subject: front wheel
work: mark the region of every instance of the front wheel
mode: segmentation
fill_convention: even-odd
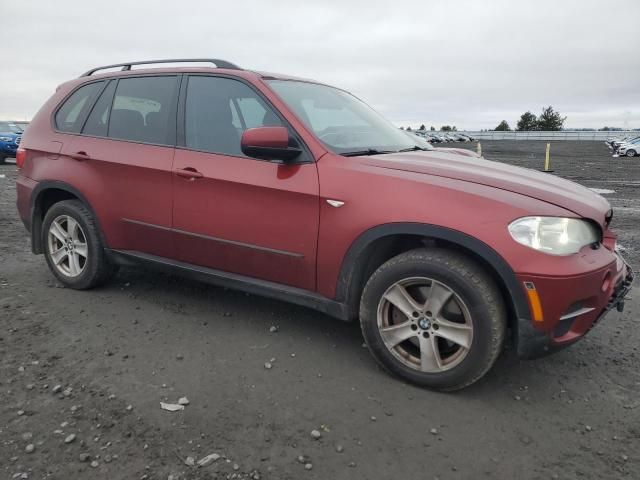
[[[626,156],[629,157],[634,157],[636,155],[636,151],[632,149],[630,149],[626,151]]]
[[[471,259],[459,253],[442,249],[417,249],[398,255],[381,266],[367,282],[361,299],[360,312],[361,327],[366,343],[375,359],[390,372],[412,383],[437,390],[450,391],[463,388],[477,381],[491,368],[502,349],[506,327],[506,313],[502,298],[496,285],[481,267]]]

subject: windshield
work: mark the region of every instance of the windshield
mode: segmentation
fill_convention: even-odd
[[[325,85],[289,80],[267,80],[270,86],[331,151],[341,154],[369,154],[397,152],[403,150],[426,150],[431,148],[428,142],[414,135],[410,135],[394,126],[369,106],[347,92]]]
[[[0,122],[0,132],[5,133],[22,133],[22,129],[18,126],[12,123],[6,122]]]

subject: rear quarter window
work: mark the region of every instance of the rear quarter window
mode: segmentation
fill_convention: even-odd
[[[83,86],[78,89],[65,100],[56,113],[55,118],[55,124],[58,130],[65,132],[75,133],[79,133],[82,127],[82,124],[87,112],[91,107],[95,98],[102,88],[105,82],[95,82]]]

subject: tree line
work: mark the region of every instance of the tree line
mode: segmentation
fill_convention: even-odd
[[[445,132],[457,131],[457,127],[455,125],[453,126],[447,125],[443,125],[440,129],[440,131]],[[416,130],[422,132],[427,130],[426,126],[423,124]],[[413,131],[411,127],[411,126],[406,127],[401,126],[400,129],[403,130],[409,131]],[[431,126],[429,130],[432,131],[436,131],[435,127]]]
[[[567,117],[564,117],[551,106],[542,109],[541,115],[537,116],[529,111],[523,113],[517,123],[516,131],[531,131],[535,130],[548,131],[557,131],[562,130],[565,121]],[[493,130],[498,131],[510,131],[512,130],[509,124],[506,120],[502,120],[498,126]],[[458,127],[449,125],[442,125],[439,130],[443,132],[456,132]],[[417,130],[422,132],[428,129],[423,123]],[[411,125],[407,127],[399,127],[403,130],[412,131]],[[429,131],[436,131],[435,127],[431,126]]]
[[[542,113],[538,116],[529,111],[523,113],[517,123],[516,130],[519,131],[533,131],[537,130],[542,131],[557,131],[562,130],[565,121],[567,117],[563,117],[560,113],[554,110],[552,105],[542,109]],[[493,130],[498,131],[511,131],[511,128],[506,120],[502,120],[498,126]]]

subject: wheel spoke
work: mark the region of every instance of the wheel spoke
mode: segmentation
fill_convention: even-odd
[[[54,221],[51,225],[50,230],[49,228],[50,233],[54,236],[62,243],[66,243],[67,233],[60,225],[57,221]]]
[[[71,275],[74,276],[78,275],[80,273],[81,269],[79,261],[79,256],[74,252],[69,254],[69,270]]]
[[[421,335],[419,337],[421,368],[422,372],[434,372],[442,369],[442,362],[437,343],[437,338],[432,335],[428,339]]]
[[[452,296],[453,292],[443,285],[433,280],[432,282],[427,301],[425,307],[425,311],[429,311],[434,318],[438,317],[443,308]]]
[[[461,324],[448,321],[438,317],[437,322],[438,329],[433,331],[434,334],[450,341],[467,349],[469,349],[471,345],[472,333],[472,326],[465,324]]]
[[[405,288],[399,284],[395,284],[385,295],[384,298],[400,310],[403,314],[409,318],[412,318],[413,313],[421,310],[421,308],[409,294]]]
[[[67,255],[67,252],[66,252],[64,247],[62,247],[51,253],[51,258],[53,261],[55,265],[59,265],[64,259]]]
[[[88,252],[88,248],[86,243],[81,243],[83,242],[76,241],[74,244],[75,252],[79,255],[84,258],[87,258]]]
[[[411,329],[412,322],[408,321],[400,324],[382,328],[380,330],[381,336],[385,344],[390,348],[392,348],[411,337],[416,335],[416,332]]]
[[[76,221],[72,218],[68,216],[67,218],[66,216],[67,224],[67,230],[69,237],[70,237],[74,240],[78,240],[78,225]]]

